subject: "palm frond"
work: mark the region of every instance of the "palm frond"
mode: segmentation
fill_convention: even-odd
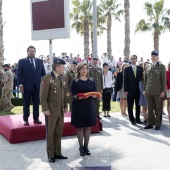
[[[135,31],[135,33],[141,31],[141,32],[146,31],[147,31],[151,30],[151,26],[150,23],[146,23],[144,19],[140,20],[140,21],[137,25]]]

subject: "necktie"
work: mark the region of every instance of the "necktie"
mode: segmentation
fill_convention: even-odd
[[[31,64],[33,71],[35,71],[35,67],[33,61],[33,59],[31,59]]]
[[[133,69],[135,77],[136,77],[136,67],[133,68]]]

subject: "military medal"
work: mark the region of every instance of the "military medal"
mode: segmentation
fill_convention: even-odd
[[[54,79],[50,79],[50,83],[54,83]]]

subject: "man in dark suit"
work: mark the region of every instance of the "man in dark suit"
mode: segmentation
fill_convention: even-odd
[[[19,60],[18,64],[17,73],[18,85],[20,88],[20,90],[23,95],[23,110],[24,116],[23,114],[24,125],[29,125],[28,118],[30,114],[30,106],[31,100],[32,98],[33,108],[33,115],[34,123],[36,124],[40,124],[43,122],[39,121],[39,95],[41,78],[45,75],[45,71],[44,67],[43,62],[41,59],[35,58],[35,56],[36,50],[34,46],[29,46],[27,49],[27,51],[28,57],[24,58]]]
[[[140,120],[140,109],[139,102],[140,94],[139,87],[139,83],[142,78],[143,74],[143,68],[139,66],[136,65],[137,60],[137,56],[136,55],[132,55],[130,58],[131,64],[129,67],[125,68],[124,75],[124,91],[127,96],[128,112],[130,121],[132,125],[136,125],[136,123],[141,124],[143,123]],[[133,107],[135,101],[136,111],[136,118],[134,118],[133,111]]]

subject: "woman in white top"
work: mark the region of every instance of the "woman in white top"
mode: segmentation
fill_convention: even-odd
[[[109,68],[108,63],[104,63],[103,66],[103,91],[102,98],[103,102],[102,109],[104,112],[104,117],[110,117],[109,112],[111,109],[110,105],[111,97],[111,93],[113,92],[112,85],[112,72],[108,70]]]

